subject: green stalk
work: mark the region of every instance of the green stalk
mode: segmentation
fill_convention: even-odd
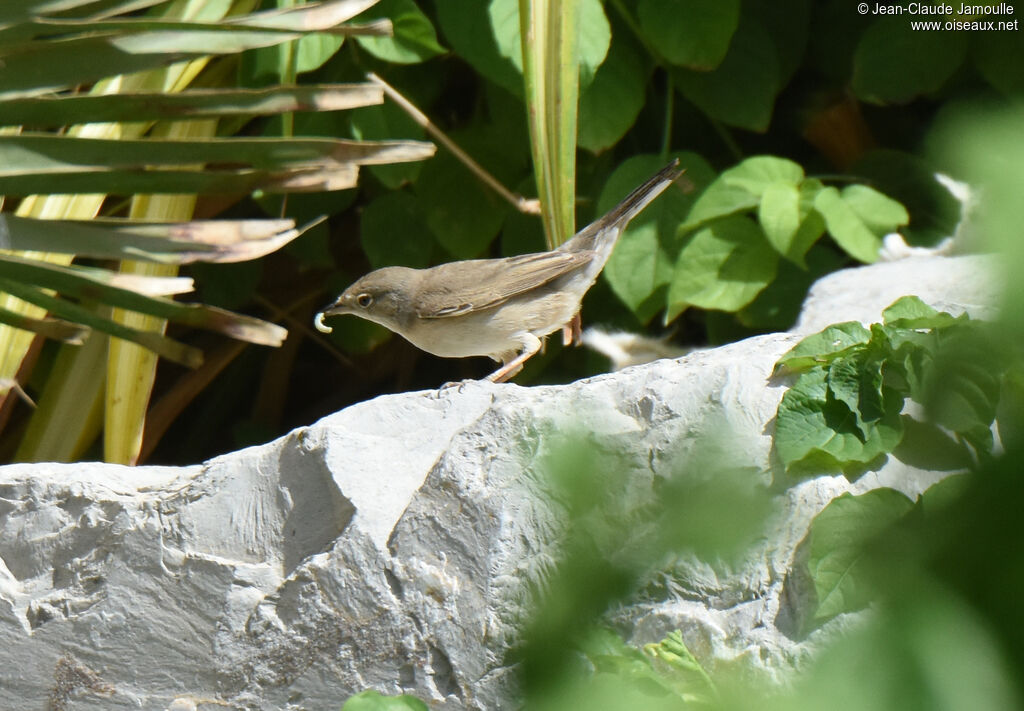
[[[535,176],[542,209],[542,220],[549,249],[569,239],[575,231],[575,168],[579,82],[578,25],[578,0],[520,0],[520,15],[525,91]]]

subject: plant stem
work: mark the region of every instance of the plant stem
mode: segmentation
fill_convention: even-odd
[[[395,89],[374,73],[369,72],[367,78],[381,87],[386,94],[432,137],[450,151],[483,182],[522,213],[540,215],[539,200],[529,199],[510,191],[448,137],[417,107]]]

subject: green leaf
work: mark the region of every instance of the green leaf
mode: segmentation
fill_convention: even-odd
[[[67,21],[55,27],[58,37],[53,41],[34,40],[5,47],[4,61],[0,66],[0,94],[36,94],[92,82],[98,79],[164,66],[171,56],[177,61],[221,54],[235,54],[247,49],[266,47],[293,40],[310,31],[325,31],[342,34],[353,30],[339,24],[351,17],[352,3],[326,2],[282,11],[236,16],[220,22],[168,22],[155,19],[99,21],[95,20]]]
[[[1008,97],[1020,96],[1024,91],[1024,47],[1017,32],[986,32],[983,41],[971,42],[970,52],[975,67],[988,83]]]
[[[471,65],[475,71],[519,97],[523,96],[523,83],[521,73],[521,64],[515,64],[500,52],[491,20],[489,4],[478,0],[446,0],[436,4],[437,19],[444,35],[455,51]],[[510,45],[505,37],[502,42],[507,49]],[[514,24],[518,35],[518,20]]]
[[[938,332],[939,337],[932,367],[925,370],[922,385],[922,401],[930,418],[940,425],[970,438],[986,453],[992,448],[990,429],[995,418],[1006,360],[998,341],[987,324],[972,322],[964,322]]]
[[[197,282],[197,296],[203,303],[227,309],[243,309],[250,304],[264,274],[264,261],[251,261],[234,264],[196,264],[189,268],[189,272]]]
[[[882,358],[871,357],[862,349],[848,357],[840,356],[829,362],[827,373],[827,381],[830,394],[837,400],[845,404],[854,415],[857,427],[863,438],[869,437],[872,424],[884,416]]]
[[[374,690],[367,690],[350,697],[342,707],[342,711],[428,711],[427,705],[417,698],[409,695],[385,696]]]
[[[379,59],[389,62],[404,64],[423,62],[446,51],[438,42],[434,28],[427,17],[412,0],[382,0],[360,16],[360,20],[376,18],[386,18],[391,20],[394,33],[392,37],[355,37],[358,44],[371,54]]]
[[[878,20],[867,29],[861,37],[854,54],[852,88],[859,98],[876,103],[905,103],[918,96],[938,90],[964,61],[969,41],[967,34],[962,32],[914,31],[906,16],[888,16]]]
[[[962,321],[945,312],[939,312],[925,303],[918,296],[904,296],[883,310],[883,323],[887,326],[910,329],[922,329],[943,328]]]
[[[752,301],[775,277],[779,256],[766,241],[763,234],[753,221],[745,217],[733,216],[715,221],[688,237],[679,254],[669,291],[666,321],[671,321],[689,306],[728,311],[736,311]]]
[[[793,240],[801,224],[800,205],[800,192],[798,187],[792,183],[779,181],[771,184],[762,193],[758,211],[758,218],[769,242],[780,254],[794,261],[802,258],[803,254],[792,255]]]
[[[209,139],[192,141],[152,139],[140,140],[89,139],[65,136],[23,134],[0,136],[0,194],[19,195],[77,192],[125,194],[144,193],[248,192],[259,187],[273,192],[337,190],[355,186],[358,164],[374,164],[428,158],[435,150],[432,144],[410,141],[359,142],[327,139]],[[214,164],[201,171],[192,169],[195,164]],[[142,166],[165,168],[156,171]]]
[[[806,268],[801,268],[789,260],[780,261],[777,276],[751,303],[736,314],[737,320],[746,327],[764,332],[789,330],[797,321],[810,286],[821,277],[840,268],[845,257],[829,246],[818,246],[812,248],[806,256]]]
[[[363,248],[373,268],[396,265],[420,268],[429,264],[433,243],[424,229],[425,223],[416,198],[406,192],[396,191],[383,194],[372,202],[363,210],[360,226],[360,237]]]
[[[621,236],[604,270],[604,274],[616,295],[631,309],[640,321],[645,323],[664,306],[664,295],[659,293],[671,282],[680,245],[677,229],[694,199],[680,189],[670,188],[633,220]],[[609,177],[597,202],[597,214],[604,214],[634,188],[663,166],[665,162],[664,157],[647,154],[626,159]],[[683,179],[699,186],[709,181],[714,172],[701,157],[692,153],[676,154],[686,172]]]
[[[355,109],[349,114],[353,139],[368,141],[402,138],[417,140],[424,138],[424,130],[403,110],[392,101],[379,106],[368,106]],[[388,188],[396,189],[408,182],[415,182],[423,165],[420,161],[385,165],[369,166],[370,172]]]
[[[809,531],[810,544],[808,567],[817,598],[817,605],[812,618],[819,623],[842,613],[861,609],[871,603],[875,596],[873,587],[867,579],[865,546],[908,513],[913,506],[912,501],[898,491],[888,488],[878,488],[858,496],[844,494],[833,500],[814,518]]]
[[[649,42],[669,63],[691,69],[705,71],[717,68],[726,55],[739,21],[740,0],[692,0],[688,2],[679,2],[675,0],[641,0],[637,9],[640,25]]]
[[[685,97],[712,118],[733,126],[759,132],[765,131],[770,123],[776,95],[780,88],[779,61],[774,45],[762,28],[742,16],[725,59],[713,71],[705,72],[679,68],[670,69],[674,84]]]
[[[579,0],[533,0],[520,3],[521,12],[519,18],[523,67],[524,92],[530,136],[530,151],[547,246],[552,248],[568,239],[575,231],[575,201],[578,110],[581,72],[582,38],[579,29],[584,3]]]
[[[580,90],[586,88],[592,81],[598,69],[604,61],[611,43],[611,29],[600,0],[579,0],[577,24],[580,80]],[[519,12],[519,0],[490,0],[489,15],[499,53],[510,61],[521,74],[523,69],[522,47]]]
[[[96,301],[151,315],[192,326],[221,332],[234,338],[264,345],[279,346],[288,332],[284,328],[257,319],[198,304],[181,303],[162,297],[152,296],[116,285],[115,275],[104,270],[88,270],[73,266],[68,267],[4,254],[0,259],[0,278],[5,279],[4,290],[14,293],[12,285],[15,281],[35,287],[52,289],[63,295],[85,300]]]
[[[817,211],[813,209],[807,212],[790,244],[789,254],[783,255],[803,269],[807,268],[805,256],[809,250],[825,232],[826,226],[824,219]],[[837,269],[842,265],[837,262],[832,270]]]
[[[172,119],[276,114],[303,111],[334,111],[383,103],[381,88],[370,84],[335,84],[280,87],[261,89],[204,89],[175,93],[153,93],[51,96],[7,100],[1,103],[0,125],[29,125],[37,127],[58,127],[79,123],[134,121],[165,118]]]
[[[808,33],[811,25],[813,0],[772,0],[768,2],[755,2],[744,5],[743,12],[749,14],[767,33],[775,48],[779,63],[780,86],[784,86],[804,61],[815,61],[806,59]],[[814,17],[814,32],[820,32],[822,21],[819,14]],[[819,7],[814,7],[816,11],[820,12]]]
[[[615,145],[634,124],[645,102],[645,89],[650,67],[633,41],[616,36],[613,40],[605,60],[598,69],[592,81],[581,94],[579,108],[579,124],[578,143],[583,148],[598,153]]]
[[[875,150],[867,153],[852,169],[853,174],[860,176],[876,188],[905,206],[911,218],[909,226],[900,231],[910,244],[930,246],[954,233],[961,218],[961,204],[936,178],[937,167],[911,154],[890,150]]]
[[[518,0],[489,0],[486,4],[488,9],[491,31],[496,43],[498,52],[513,65],[521,75],[523,70],[523,53],[520,17],[520,6]]]
[[[778,361],[775,366],[776,371],[797,372],[805,371],[816,366],[825,364],[856,346],[868,343],[872,333],[859,322],[851,321],[829,326],[821,332],[804,338]]]
[[[295,72],[299,74],[313,71],[324,65],[329,59],[335,55],[345,41],[345,37],[318,33],[302,37],[296,42],[295,57]],[[382,39],[380,38],[367,38],[360,37],[356,39]]]
[[[601,0],[579,0],[578,33],[579,49],[579,87],[581,92],[590,85],[598,70],[605,60],[611,45],[611,28]]]
[[[445,151],[424,165],[415,186],[415,191],[428,226],[438,242],[457,259],[477,258],[498,234],[510,206],[499,196],[486,186],[449,152]],[[452,138],[492,172],[498,169],[497,178],[508,184],[504,175],[510,167],[501,154],[502,146],[494,145],[492,135],[483,129],[470,132],[453,134]]]
[[[30,331],[51,339],[58,340],[77,345],[82,345],[90,329],[78,324],[51,318],[41,319],[32,318],[0,307],[0,323],[6,324],[19,329]]]
[[[10,279],[0,277],[0,290],[27,302],[45,309],[54,315],[68,322],[72,322],[142,346],[173,362],[193,368],[199,367],[204,360],[200,350],[164,336],[160,333],[130,328],[98,314],[93,310],[53,296],[31,285]]]
[[[865,185],[856,184],[844,187],[841,193],[841,197],[853,210],[869,229],[877,235],[882,236],[894,232],[900,227],[909,224],[909,215],[905,207],[900,203]]]
[[[274,251],[288,243],[299,235],[292,220],[272,220],[210,221],[164,224],[111,219],[78,220],[43,220],[0,214],[0,234],[5,236],[5,247],[16,250],[56,252],[99,258],[132,258],[163,263],[228,262],[254,259]]]
[[[685,231],[692,230],[714,220],[724,217],[756,208],[760,202],[759,196],[742,187],[728,184],[721,174],[700,193],[681,228]]]
[[[745,190],[756,197],[760,198],[765,190],[780,183],[786,183],[798,186],[804,178],[803,168],[799,164],[787,159],[764,155],[748,158],[737,165],[724,171],[721,176],[721,180],[727,185]]]
[[[849,204],[843,200],[838,190],[833,187],[826,187],[817,194],[814,201],[815,207],[823,216],[827,228],[832,237],[848,254],[865,263],[872,263],[877,260],[881,242],[880,237],[870,230],[860,217]]]
[[[792,473],[820,474],[826,471],[847,471],[867,464],[879,456],[891,451],[901,440],[903,431],[900,416],[904,398],[892,388],[884,388],[882,394],[883,417],[866,428],[866,434],[858,426],[858,415],[844,403],[833,396],[828,387],[828,372],[823,368],[815,368],[801,375],[793,387],[784,394],[776,416],[775,450],[786,469]]]

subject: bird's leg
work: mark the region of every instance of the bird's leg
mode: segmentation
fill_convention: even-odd
[[[523,368],[523,363],[538,352],[542,345],[542,341],[531,333],[527,333],[522,336],[523,342],[523,350],[512,360],[504,364],[496,371],[486,377],[487,380],[497,383],[504,382],[518,373]]]
[[[582,341],[581,314],[578,311],[569,322],[562,327],[563,345],[567,346],[575,344],[577,346],[581,345]]]

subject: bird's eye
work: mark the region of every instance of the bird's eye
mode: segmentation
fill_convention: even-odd
[[[369,307],[373,302],[373,296],[365,292],[360,294],[356,298],[356,302],[360,307],[365,308]]]

